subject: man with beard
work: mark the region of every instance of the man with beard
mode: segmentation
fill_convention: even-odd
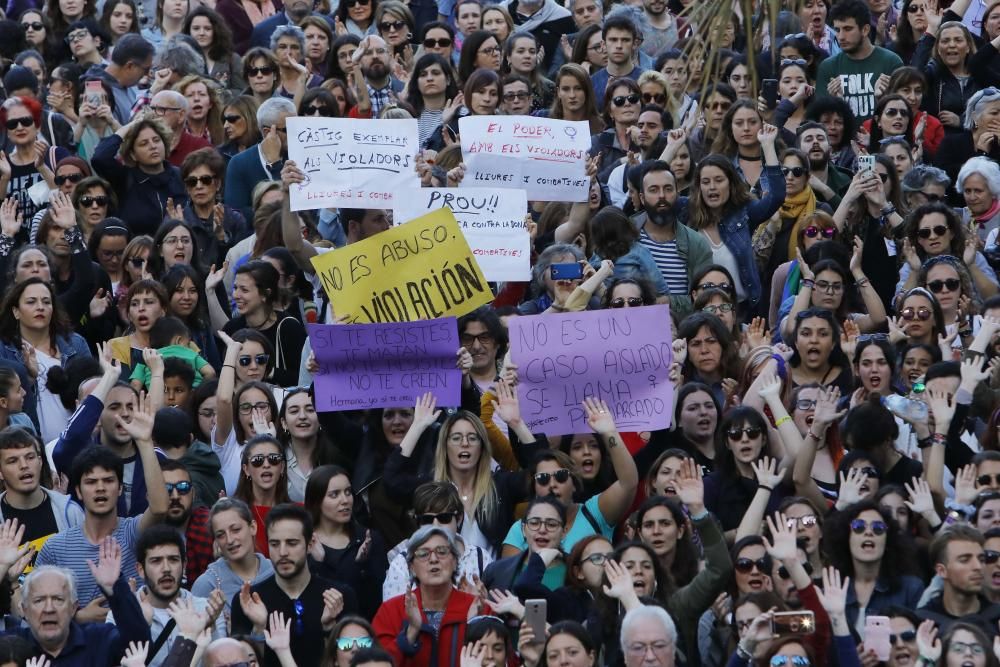
[[[498,359],[502,359],[506,351],[508,340],[507,333],[495,311],[486,305],[460,318],[458,324],[460,343],[472,356],[472,369],[466,377],[483,392],[496,382],[498,370]],[[467,382],[463,377],[463,384]]]
[[[642,4],[645,21],[640,24],[643,32],[642,51],[653,59],[664,51],[674,46],[679,37],[676,21],[668,9],[666,0],[643,0]]]
[[[179,408],[167,407],[157,411],[154,421],[153,432],[153,441],[166,458],[179,462],[188,475],[194,489],[188,501],[188,506],[210,508],[217,501],[225,487],[221,472],[221,465],[218,457],[206,443],[194,439],[192,435],[192,420],[188,413]],[[161,460],[161,466],[165,474],[170,468],[166,464],[166,460]],[[189,562],[192,556],[190,545],[188,549]]]
[[[808,121],[799,126],[796,131],[796,147],[803,151],[809,159],[810,173],[809,185],[813,190],[818,200],[826,203],[834,210],[838,207],[852,180],[852,174],[847,170],[832,163],[832,150],[825,127],[820,122]]]
[[[307,565],[308,549],[315,538],[310,514],[302,506],[286,503],[275,506],[265,518],[271,562],[274,567],[275,575],[252,587],[246,583],[232,601],[232,633],[262,636],[271,612],[280,612],[291,621],[294,659],[297,667],[320,667],[321,652],[315,648],[323,645],[327,635],[342,613],[356,613],[357,601],[353,589],[342,584],[335,585],[311,574]],[[266,667],[282,667],[274,653],[269,651],[265,661]]]
[[[227,636],[225,620],[221,613],[224,602],[220,591],[208,599],[195,596],[181,587],[181,580],[184,570],[185,552],[183,539],[176,529],[168,525],[156,525],[144,531],[136,544],[136,565],[138,573],[147,583],[135,594],[142,604],[145,620],[149,623],[152,642],[147,663],[150,667],[157,667],[164,662],[174,642],[181,635],[177,623],[173,622],[168,608],[177,600],[181,601],[186,614],[198,616],[203,628],[211,626],[212,640]],[[109,615],[108,623],[115,623],[114,615]]]
[[[299,26],[309,15],[318,16],[326,20],[332,31],[336,26],[328,15],[313,11],[313,3],[308,0],[287,0],[284,4],[284,10],[258,23],[253,29],[250,40],[250,47],[256,47],[269,48],[271,36],[277,27],[289,24]]]
[[[371,106],[371,118],[377,118],[384,107],[393,102],[404,89],[404,84],[400,81],[391,76],[389,65],[392,61],[392,53],[390,48],[382,38],[374,35],[368,35],[360,44],[353,57],[356,63],[360,62],[360,67],[368,89]]]
[[[642,170],[640,199],[644,210],[632,217],[640,232],[639,243],[649,250],[669,287],[671,308],[680,314],[687,314],[691,309],[690,287],[694,274],[712,263],[712,251],[706,239],[679,221],[678,214],[687,207],[688,198],[678,196],[674,176],[665,162],[657,160],[643,163]]]
[[[506,0],[502,4],[509,11],[517,30],[530,32],[538,39],[544,50],[543,55],[542,71],[549,71],[563,35],[574,33],[577,29],[570,11],[554,0]]]
[[[204,506],[193,508],[194,488],[189,471],[180,460],[165,459],[160,463],[169,499],[169,504],[165,523],[183,535],[186,555],[186,566],[183,584],[188,588],[205,572],[209,564],[214,560],[213,543],[209,522],[210,509]]]
[[[640,160],[653,159],[659,157],[650,154],[650,149],[672,121],[661,106],[653,104],[648,104],[642,107],[635,129],[630,128],[634,142],[640,148]],[[619,207],[623,206],[629,193],[629,189],[626,179],[628,164],[622,163],[612,169],[607,179],[609,193],[612,203]]]
[[[173,166],[180,167],[187,155],[192,152],[201,148],[212,148],[211,143],[204,138],[195,136],[186,130],[186,120],[189,106],[188,101],[184,96],[174,90],[163,90],[155,94],[150,102],[149,107],[164,123],[171,132],[171,142],[168,160]]]

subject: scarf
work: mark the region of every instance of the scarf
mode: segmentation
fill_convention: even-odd
[[[986,222],[995,216],[1000,210],[1000,199],[994,199],[991,208],[979,216],[974,215],[972,216],[975,221],[980,227],[984,226]]]
[[[815,212],[817,205],[816,197],[812,188],[807,186],[798,195],[787,195],[780,209],[780,217],[794,220],[793,230],[788,242],[788,259],[795,258],[795,252],[798,245],[798,225],[805,217]]]
[[[253,0],[244,0],[240,3],[247,15],[252,25],[256,26],[265,19],[273,16],[276,12],[274,4],[271,0],[264,0],[259,4]]]

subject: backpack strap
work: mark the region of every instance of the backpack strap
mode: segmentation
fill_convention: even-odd
[[[595,534],[599,535],[603,534],[596,519],[585,503],[580,505],[580,509],[584,516],[587,520],[593,529]]]

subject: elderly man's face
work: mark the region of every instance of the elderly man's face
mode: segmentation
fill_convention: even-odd
[[[34,636],[42,648],[49,652],[61,648],[68,637],[70,624],[75,608],[74,602],[70,597],[70,591],[66,581],[61,575],[54,573],[42,575],[32,583],[30,595],[21,601],[24,616]]]
[[[626,667],[674,667],[675,661],[675,643],[667,634],[662,624],[653,619],[640,619],[629,628],[629,633],[624,642]]]
[[[170,91],[162,91],[153,96],[151,101],[149,107],[172,131],[176,131],[183,127],[186,119],[186,111],[179,95]]]
[[[246,650],[238,641],[228,638],[218,640],[210,645],[207,650],[203,663],[205,667],[222,667],[235,664],[244,663],[248,660]]]

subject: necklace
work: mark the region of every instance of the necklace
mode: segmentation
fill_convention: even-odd
[[[749,157],[742,154],[743,153],[738,153],[739,159],[750,162],[760,162],[762,159],[762,155],[758,155],[753,157]]]

